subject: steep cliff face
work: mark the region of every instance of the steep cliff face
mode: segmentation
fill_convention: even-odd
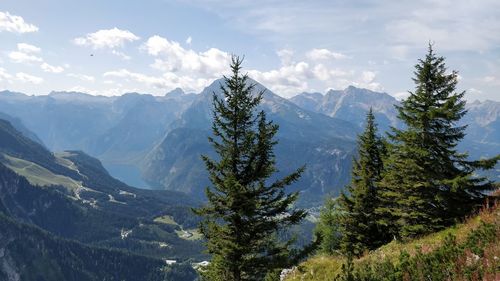
[[[395,110],[394,105],[399,103],[395,98],[386,93],[377,92],[365,89],[350,86],[343,90],[330,90],[323,95],[318,93],[303,93],[289,99],[296,104],[307,109],[333,117],[349,121],[360,127],[363,126],[366,114],[371,107],[376,117],[378,123],[381,130],[386,131],[391,126],[397,126],[398,124],[396,108]]]

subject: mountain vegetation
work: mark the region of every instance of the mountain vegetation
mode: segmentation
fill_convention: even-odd
[[[402,252],[397,263],[387,260],[373,261],[369,264],[360,262],[360,267],[354,268],[353,258],[362,260],[366,254],[391,241],[408,241],[450,227],[480,209],[489,192],[499,187],[496,183],[475,173],[480,169],[492,169],[500,159],[500,155],[487,159],[469,161],[467,153],[458,153],[457,144],[464,138],[466,127],[456,124],[466,114],[464,92],[456,92],[457,72],[447,72],[443,57],[436,56],[431,45],[427,54],[415,67],[415,78],[416,90],[396,108],[399,112],[398,117],[404,125],[401,129],[393,127],[386,142],[377,137],[374,114],[370,111],[367,116],[365,132],[358,137],[358,155],[354,162],[351,183],[338,200],[327,201],[318,225],[318,235],[325,237],[320,248],[322,253],[347,258],[341,270],[331,277],[337,280],[423,280],[427,278],[434,280],[453,280],[467,276],[496,276],[495,268],[452,269],[472,251],[475,255],[484,254],[487,245],[498,240],[498,222],[480,227],[477,231],[470,233],[463,245],[458,245],[453,237],[448,237],[444,240],[443,245],[430,254],[419,251],[411,256],[406,252]],[[477,242],[483,238],[487,241]]]
[[[493,183],[486,178],[474,176],[476,169],[491,169],[496,164],[498,157],[480,161],[469,161],[466,153],[459,153],[456,148],[465,135],[465,127],[456,124],[466,113],[464,96],[465,92],[456,93],[457,73],[448,74],[443,57],[436,56],[430,45],[429,52],[415,67],[415,78],[416,90],[398,107],[399,118],[405,125],[404,129],[394,129],[390,136],[391,144],[387,159],[384,164],[384,170],[380,184],[380,197],[382,202],[376,211],[382,217],[378,222],[386,232],[402,238],[415,236],[435,231],[450,225],[463,218],[481,205],[486,192],[494,189]]]
[[[405,242],[395,240],[373,251],[368,252],[361,257],[348,259],[341,255],[335,255],[319,254],[306,260],[286,275],[284,281],[319,281],[328,280],[377,281],[388,280],[392,281],[407,280],[464,280],[476,280],[495,281],[499,279],[500,231],[500,212],[497,206],[495,209],[485,210],[461,223],[431,234],[427,235]]]
[[[378,135],[373,113],[371,109],[367,115],[365,131],[359,136],[358,147],[358,155],[353,161],[352,177],[351,184],[347,186],[346,191],[341,194],[339,201],[339,211],[344,213],[339,220],[339,229],[342,235],[341,247],[344,253],[352,253],[355,255],[360,255],[367,250],[372,250],[380,246],[385,242],[384,239],[385,234],[377,223],[378,219],[375,209],[381,205],[379,191],[380,187],[378,183],[381,179],[384,168],[383,159],[385,155],[385,145],[382,139]]]

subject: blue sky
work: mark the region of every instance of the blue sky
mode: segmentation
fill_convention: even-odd
[[[177,87],[196,93],[227,71],[230,54],[245,55],[245,68],[252,77],[282,96],[289,97],[304,91],[324,92],[330,89],[342,89],[350,85],[386,92],[397,97],[405,96],[406,91],[413,89],[412,77],[413,67],[419,58],[425,54],[428,42],[433,41],[438,54],[445,56],[450,70],[458,70],[460,75],[459,90],[467,90],[467,100],[500,100],[500,0],[439,0],[402,1],[374,0],[350,1],[346,0],[312,1],[275,0],[261,1],[180,0],[176,1],[147,0],[139,1],[94,0],[86,1],[55,1],[3,0],[0,4],[0,88],[32,94],[45,94],[51,91],[68,90],[104,95],[117,95],[131,91],[161,95]]]

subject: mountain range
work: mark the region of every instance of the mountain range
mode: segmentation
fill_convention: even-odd
[[[203,189],[209,184],[200,155],[204,154],[214,157],[206,137],[211,134],[212,96],[221,94],[220,87],[222,80],[216,80],[199,94],[185,93],[179,88],[163,96],[130,93],[115,97],[93,96],[81,93],[56,92],[43,96],[31,96],[5,91],[0,93],[0,111],[26,128],[18,130],[33,131],[39,143],[53,151],[70,150],[81,150],[101,161],[110,174],[131,185],[144,188],[180,191],[198,199],[204,199]],[[382,133],[389,131],[391,126],[400,127],[395,107],[399,102],[390,95],[351,86],[343,90],[331,90],[326,93],[302,93],[290,99],[282,98],[252,79],[257,91],[264,91],[261,109],[267,112],[269,118],[280,126],[276,151],[279,177],[305,164],[306,170],[302,179],[291,188],[302,192],[301,203],[308,207],[320,205],[325,194],[337,194],[350,178],[351,163],[356,147],[356,136],[362,129],[366,113],[371,106],[374,110],[377,122]],[[459,148],[470,153],[473,158],[496,155],[500,150],[499,121],[500,102],[491,101],[467,103],[468,114],[462,119],[461,124],[469,124],[466,137]],[[489,175],[498,176],[498,171],[492,171]]]
[[[357,129],[353,129],[351,123],[304,109],[270,91],[253,80],[255,93],[263,91],[263,99],[259,109],[267,112],[269,118],[281,127],[277,135],[278,143],[276,147],[277,164],[280,172],[275,176],[282,176],[306,164],[306,170],[300,181],[292,186],[292,190],[300,190],[303,194],[303,202],[320,202],[322,195],[336,185],[342,186],[346,184],[350,169],[350,160],[354,146]],[[160,143],[155,146],[147,156],[142,167],[144,178],[154,186],[161,186],[181,191],[186,191],[196,196],[203,196],[205,187],[209,184],[208,177],[200,157],[203,154],[215,157],[206,138],[211,134],[212,103],[213,95],[222,95],[220,85],[222,81],[217,80],[199,94],[197,98],[185,112],[172,125],[173,129],[168,132]]]
[[[397,118],[397,111],[394,105],[399,105],[400,102],[393,97],[386,93],[375,92],[365,89],[359,89],[351,86],[343,90],[330,90],[324,95],[317,93],[303,93],[293,97],[290,100],[300,106],[319,113],[349,121],[357,125],[362,127],[366,113],[370,107],[373,109],[379,128],[382,132],[389,132],[391,127],[400,127],[402,126]],[[500,102],[488,100],[481,102],[477,100],[466,104],[467,113],[460,121],[458,125],[466,125],[466,136],[459,146],[460,150],[469,152],[472,158],[488,157],[496,155],[500,152]]]
[[[379,128],[383,131],[387,131],[392,126],[398,126],[397,112],[394,106],[398,101],[393,97],[386,93],[375,92],[370,90],[357,88],[352,85],[343,90],[329,90],[324,95],[320,93],[304,93],[294,96],[289,100],[303,108],[329,116],[349,121],[360,127],[364,124],[366,114],[371,107],[373,109]]]

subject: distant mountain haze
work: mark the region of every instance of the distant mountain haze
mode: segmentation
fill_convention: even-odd
[[[397,100],[389,94],[376,92],[365,89],[361,89],[351,86],[343,90],[329,90],[325,95],[318,93],[303,93],[293,97],[290,100],[301,107],[333,117],[349,121],[361,127],[363,126],[366,114],[370,107],[373,108],[379,128],[384,131],[388,130],[390,126],[398,126],[397,112],[393,104],[399,104]]]
[[[18,118],[29,128],[39,136],[50,149],[56,151],[72,149],[82,150],[94,156],[98,156],[104,163],[120,177],[121,171],[125,169],[124,176],[129,176],[131,170],[139,175],[136,165],[144,154],[148,152],[153,143],[163,137],[168,124],[174,120],[194,98],[194,94],[185,94],[175,90],[172,96],[168,94],[163,97],[157,97],[132,93],[117,97],[94,96],[81,93],[54,92],[46,96],[29,96],[4,91],[0,93],[0,111]],[[137,177],[132,184],[145,183]]]
[[[277,157],[278,175],[286,174],[306,164],[306,170],[301,180],[291,187],[304,193],[301,202],[316,203],[321,202],[323,194],[337,191],[346,184],[349,177],[352,153],[355,147],[355,138],[359,129],[348,122],[304,109],[281,97],[254,81],[249,81],[256,84],[255,93],[264,90],[263,99],[260,108],[268,114],[268,119],[272,120],[280,126],[277,136],[278,142],[275,153]],[[144,178],[153,186],[161,186],[165,188],[187,192],[199,197],[204,197],[204,188],[209,184],[208,177],[200,157],[201,153],[213,156],[212,149],[206,138],[211,134],[212,108],[213,94],[221,95],[220,85],[224,80],[216,80],[202,92],[186,111],[173,124],[173,128],[165,137],[147,156],[142,167]]]
[[[31,96],[5,91],[0,93],[0,111],[17,120],[26,127],[25,132],[32,131],[31,138],[36,138],[52,150],[81,150],[100,159],[112,175],[132,185],[145,188],[176,190],[190,194],[197,198],[204,198],[203,190],[209,183],[200,155],[213,153],[206,138],[211,134],[210,128],[212,117],[212,94],[221,95],[220,86],[223,80],[218,79],[198,94],[188,94],[178,88],[163,96],[130,93],[115,97],[93,96],[81,93],[55,92],[45,96]],[[291,188],[303,192],[301,203],[309,205],[317,205],[327,193],[337,194],[349,180],[351,162],[356,146],[356,135],[362,130],[366,112],[372,106],[381,132],[389,131],[391,126],[400,127],[394,105],[399,102],[390,95],[351,86],[343,90],[331,90],[326,93],[303,93],[286,100],[256,82],[255,93],[265,90],[260,108],[267,112],[269,118],[281,126],[277,136],[279,142],[276,148],[277,164],[281,175],[305,164],[307,169],[302,179]],[[466,137],[458,149],[470,152],[472,157],[491,156],[500,152],[499,122],[500,101],[472,102],[466,106],[470,112],[462,119],[461,124],[469,124]]]

